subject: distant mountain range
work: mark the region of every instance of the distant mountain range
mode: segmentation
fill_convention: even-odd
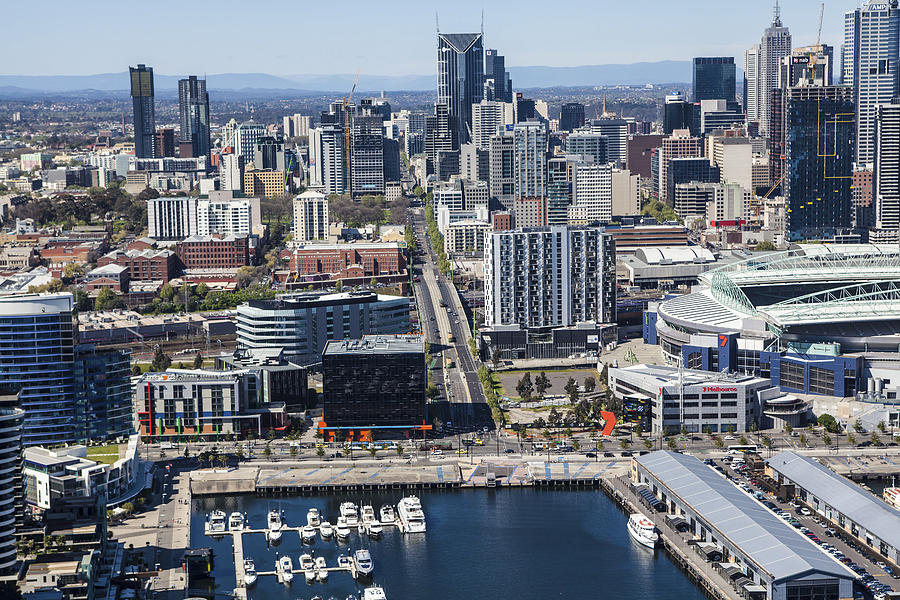
[[[553,67],[535,66],[513,67],[509,68],[515,89],[550,87],[575,87],[601,85],[631,85],[691,82],[691,61],[662,61],[627,64],[592,65],[572,67]],[[207,76],[207,88],[211,91],[217,90],[230,91],[289,90],[295,93],[344,92],[352,86],[355,75],[349,74],[276,76],[264,73],[225,73]],[[128,90],[128,72],[77,76],[46,76],[0,75],[0,95],[21,95],[28,92],[46,94],[82,91],[119,92]],[[359,92],[388,91],[427,91],[436,88],[436,75],[417,75],[387,76],[361,74],[358,86]],[[176,91],[178,81],[182,76],[157,74],[155,80],[157,93],[164,94]]]

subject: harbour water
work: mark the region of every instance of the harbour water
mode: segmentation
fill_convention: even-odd
[[[288,552],[298,569],[300,554],[313,551],[331,566],[337,565],[337,555],[366,546],[375,561],[374,583],[383,586],[390,600],[467,600],[485,597],[524,600],[602,598],[607,600],[643,598],[689,600],[705,596],[660,550],[653,551],[637,544],[626,534],[626,516],[600,490],[509,490],[419,491],[429,530],[424,534],[402,534],[394,527],[385,528],[382,539],[371,540],[354,532],[346,544],[318,539],[313,546],[302,545],[297,531],[285,532],[277,546],[268,547],[264,534],[248,534],[243,537],[244,556],[255,559],[257,571],[273,571],[277,556]],[[235,586],[231,537],[212,539],[202,533],[206,513],[215,509],[245,512],[253,529],[264,529],[268,509],[284,509],[288,526],[304,526],[309,507],[317,507],[332,524],[337,520],[339,504],[347,499],[360,504],[372,504],[377,512],[383,503],[396,504],[405,493],[401,490],[365,494],[270,498],[247,496],[194,499],[191,532],[192,547],[213,547],[216,598],[224,598]],[[307,600],[316,596],[343,599],[361,589],[347,573],[336,572],[324,583],[307,584],[299,574],[290,586],[279,584],[274,576],[261,576],[248,593],[249,600]]]

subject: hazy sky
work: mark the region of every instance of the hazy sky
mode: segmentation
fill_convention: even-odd
[[[680,59],[704,55],[733,55],[742,66],[744,49],[757,42],[771,19],[772,3],[755,0],[644,0],[639,2],[598,0],[516,0],[503,2],[466,0],[398,2],[379,0],[255,0],[154,0],[139,2],[128,0],[46,0],[37,3],[19,0],[3,7],[5,25],[0,41],[0,73],[20,75],[80,75],[122,71],[139,61],[153,66],[158,74],[266,72],[274,75],[352,73],[359,69],[368,74],[431,74],[434,70],[435,9],[439,10],[440,28],[446,32],[479,31],[483,8],[486,46],[499,49],[511,66],[569,66]],[[782,20],[792,31],[794,46],[815,43],[820,3],[816,0],[783,0]],[[851,0],[832,0],[827,2],[821,41],[840,47],[844,12],[859,4]]]

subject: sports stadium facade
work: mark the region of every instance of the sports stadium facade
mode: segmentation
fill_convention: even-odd
[[[787,251],[763,254],[704,273],[690,293],[671,297],[648,308],[644,315],[643,334],[645,343],[660,344],[667,363],[705,371],[735,372],[769,379],[784,391],[840,397],[854,396],[871,389],[875,374],[887,369],[900,372],[900,248],[896,245],[871,245],[811,244]]]

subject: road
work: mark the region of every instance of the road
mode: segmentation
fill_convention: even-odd
[[[432,374],[434,382],[441,385],[448,405],[439,407],[439,420],[465,432],[486,427],[493,429],[494,425],[477,373],[478,365],[470,353],[468,342],[471,335],[461,302],[452,284],[438,272],[436,264],[437,259],[428,239],[423,209],[411,210],[411,220],[419,245],[425,250],[424,261],[413,264],[413,272],[421,279],[414,284],[421,326],[431,346],[431,353],[439,359]],[[445,368],[446,358],[452,359],[454,366],[449,369]]]

